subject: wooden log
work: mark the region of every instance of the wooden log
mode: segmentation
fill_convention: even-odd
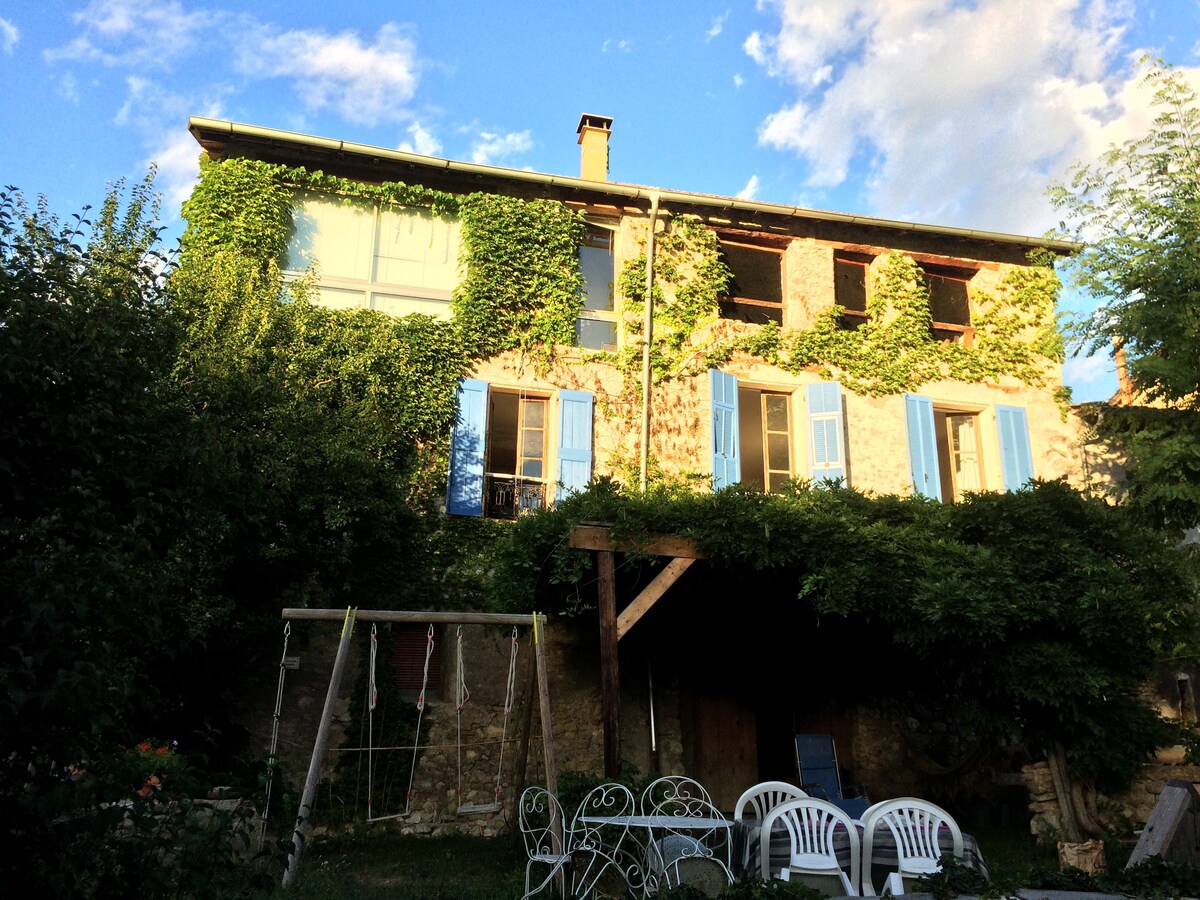
[[[568,545],[573,548],[598,551],[619,552],[637,551],[656,555],[702,559],[706,558],[692,539],[680,536],[658,535],[650,536],[645,543],[633,544],[613,541],[610,527],[599,525],[580,525],[572,528],[569,534]]]
[[[618,637],[615,608],[616,604],[615,570],[613,552],[602,550],[597,553],[599,575],[598,594],[601,676],[601,696],[603,728],[604,773],[606,778],[618,778],[620,766],[620,699],[618,653]]]
[[[618,642],[629,630],[663,595],[688,568],[695,562],[694,558],[677,558],[671,560],[628,606],[618,616],[616,624]]]
[[[321,768],[329,740],[329,734],[343,674],[346,666],[355,619],[354,611],[348,609],[343,613],[344,622],[339,645],[335,659],[326,698],[300,803],[282,886],[285,890],[294,883],[310,823],[311,812]]]

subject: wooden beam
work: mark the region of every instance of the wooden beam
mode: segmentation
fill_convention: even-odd
[[[346,666],[355,619],[354,611],[348,608],[342,615],[343,627],[311,758],[310,764],[299,807],[282,884],[283,888],[290,888],[297,876],[300,861],[310,826],[310,818],[321,769],[327,747],[341,682]]]
[[[658,535],[650,536],[644,544],[633,544],[613,541],[611,534],[611,530],[608,526],[580,525],[571,529],[569,536],[569,546],[576,549],[613,552],[637,551],[658,555],[692,559],[703,559],[707,557],[700,551],[692,539],[680,536],[668,536]]]
[[[501,614],[466,612],[378,610],[361,609],[356,611],[356,621],[367,622],[395,622],[460,624],[529,626],[533,624],[533,614]],[[281,615],[282,620],[342,621],[346,614],[345,609],[293,608],[283,608]],[[545,614],[538,613],[539,625],[544,628],[546,620]]]
[[[634,625],[695,561],[695,558],[674,558],[664,568],[619,615],[616,624],[616,631],[618,641]]]
[[[604,774],[606,778],[618,778],[620,774],[620,699],[616,613],[616,594],[614,556],[612,551],[600,550],[597,554],[599,575],[598,592],[598,603],[600,634],[601,693],[603,732]]]

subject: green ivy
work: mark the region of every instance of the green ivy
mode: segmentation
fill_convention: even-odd
[[[476,357],[485,358],[510,349],[536,353],[543,362],[551,361],[556,347],[575,345],[575,323],[583,304],[579,251],[585,233],[583,218],[557,201],[531,200],[477,193],[464,198],[459,206],[463,230],[463,279],[452,298],[451,307],[465,347]]]
[[[695,331],[719,318],[718,303],[731,286],[732,274],[721,257],[715,234],[690,217],[673,220],[656,240],[654,299],[655,318],[651,365],[654,381],[692,376],[706,368],[725,364],[736,352],[755,357],[794,374],[815,369],[825,378],[839,380],[857,394],[876,396],[915,390],[930,381],[947,379],[978,383],[1013,377],[1035,388],[1045,385],[1050,362],[1063,362],[1064,349],[1054,310],[1060,285],[1049,258],[1035,250],[1029,267],[1012,269],[1001,282],[997,295],[975,292],[974,345],[943,342],[933,336],[928,292],[921,267],[909,257],[892,253],[876,268],[869,293],[868,320],[852,331],[842,327],[842,307],[833,306],[817,315],[809,329],[783,329],[771,322],[735,339],[694,340]],[[625,304],[627,331],[640,339],[645,296],[645,254],[627,261],[617,279]],[[641,342],[637,339],[611,358],[635,382],[641,365]]]

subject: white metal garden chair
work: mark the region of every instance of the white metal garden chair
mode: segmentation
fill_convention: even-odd
[[[888,885],[892,893],[903,893],[905,882],[939,871],[942,852],[939,832],[944,831],[951,845],[951,854],[959,858],[964,857],[964,844],[961,829],[946,811],[932,803],[914,797],[905,797],[881,802],[869,807],[863,815],[863,852],[867,863],[862,881],[863,895],[875,895],[876,891],[870,872],[877,829],[883,825],[887,826],[895,842],[898,868],[888,876]]]
[[[670,808],[670,814],[690,814],[693,802],[697,801],[709,807],[713,806],[711,797],[705,788],[698,782],[686,776],[672,775],[661,777],[652,782],[644,789],[640,801],[641,810],[645,815],[657,812],[659,808],[665,806]]]
[[[671,889],[686,884],[700,889],[707,894],[720,893],[732,883],[730,823],[712,803],[685,791],[664,796],[652,807],[644,812],[655,819],[649,826],[649,841],[646,864],[648,885]]]
[[[528,857],[525,876],[525,889],[523,900],[543,890],[557,877],[559,881],[560,894],[565,895],[566,882],[564,868],[571,858],[562,834],[563,824],[562,810],[558,800],[544,787],[534,786],[526,789],[521,795],[519,809],[519,825]],[[534,868],[544,867],[548,870],[536,887],[530,888]]]
[[[582,898],[589,896],[606,873],[613,869],[622,870],[622,845],[630,828],[630,819],[635,813],[635,798],[628,788],[618,783],[607,783],[595,787],[586,795],[575,813],[568,838],[569,866],[571,877],[571,897]]]
[[[734,819],[740,821],[747,818],[762,821],[771,810],[784,802],[808,797],[807,793],[794,785],[779,781],[767,781],[755,785],[747,789],[738,800],[734,808]]]
[[[779,873],[780,880],[798,880],[829,895],[859,896],[863,858],[857,826],[849,815],[829,801],[809,797],[786,802],[774,808],[764,818],[760,837],[762,877],[769,880],[772,876],[770,847],[772,831],[781,827],[786,831],[790,845],[788,863]],[[839,829],[844,833],[849,855],[848,871],[843,869],[835,848],[835,839]]]

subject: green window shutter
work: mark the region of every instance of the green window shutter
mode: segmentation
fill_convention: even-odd
[[[938,500],[942,500],[932,399],[919,395],[905,394],[906,422],[913,489],[915,494]]]
[[[736,377],[712,368],[710,372],[711,402],[712,406],[713,489],[717,490],[741,481],[738,423],[738,394]]]
[[[593,396],[590,392],[559,390],[558,486],[556,499],[561,500],[570,494],[584,489],[591,480],[593,446]]]
[[[1034,478],[1033,464],[1030,444],[1026,410],[1020,407],[996,406],[995,409],[1005,490],[1009,492],[1018,490]]]
[[[484,463],[488,385],[483,381],[472,379],[460,379],[457,392],[458,412],[457,420],[452,432],[447,490],[447,512],[454,515],[479,516],[483,515]]]
[[[840,383],[835,382],[807,385],[808,417],[811,476],[814,483],[828,480],[846,485],[846,461],[845,440]]]

